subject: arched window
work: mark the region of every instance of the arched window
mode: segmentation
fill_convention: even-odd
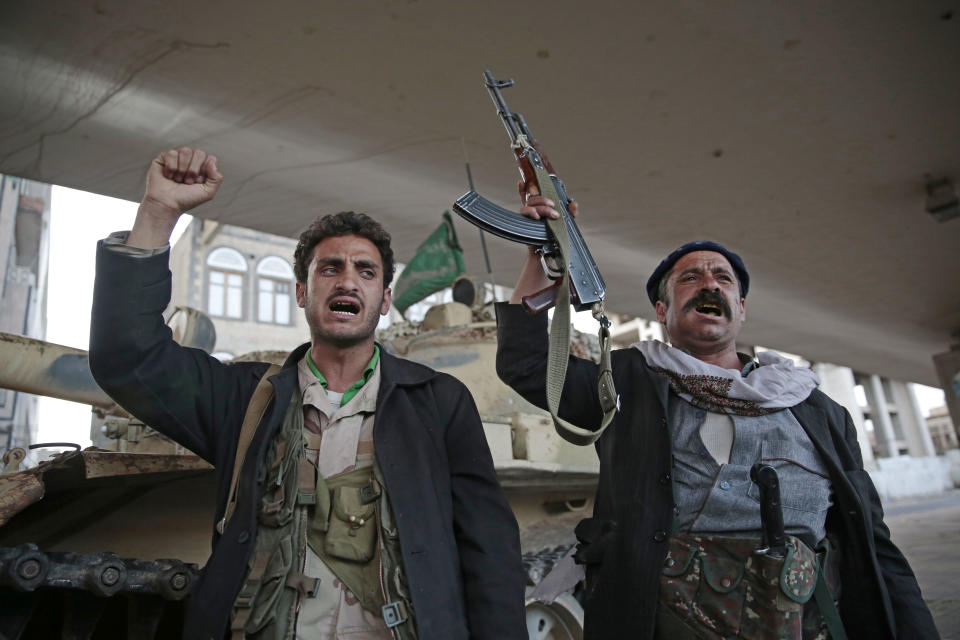
[[[208,275],[208,296],[207,309],[210,316],[215,316],[239,319],[243,318],[244,300],[244,283],[247,264],[242,254],[231,248],[221,247],[212,251],[207,257]]]
[[[292,312],[294,277],[293,269],[287,261],[277,256],[268,256],[260,261],[256,270],[258,286],[257,317],[259,322],[287,325],[291,324]]]

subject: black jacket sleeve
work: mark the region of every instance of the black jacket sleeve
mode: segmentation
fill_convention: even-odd
[[[873,483],[864,469],[855,425],[848,412],[844,409],[844,441],[858,468],[852,475],[858,476],[852,479],[869,511],[876,556],[891,604],[897,638],[922,638],[935,640],[940,637],[928,608],[922,597],[916,578],[908,562],[891,538],[889,529],[885,523],[881,501]],[[846,585],[841,585],[841,589],[847,589]]]
[[[453,513],[453,528],[459,556],[470,638],[497,640],[502,639],[525,640],[527,636],[524,609],[525,574],[522,567],[518,525],[496,477],[492,458],[477,409],[470,393],[461,383],[450,380],[455,386],[447,399],[452,409],[445,435],[445,443],[450,472]]]
[[[170,437],[214,465],[232,464],[231,456],[242,416],[256,383],[269,365],[262,363],[224,364],[200,350],[182,347],[174,342],[170,330],[165,326],[162,314],[171,299],[171,276],[168,266],[169,252],[146,258],[134,257],[108,249],[102,243],[98,244],[90,339],[90,367],[97,384],[125,409],[149,426]]]
[[[498,303],[496,307],[498,334],[496,369],[501,380],[530,402],[543,409],[547,410],[546,389],[548,342],[546,313],[535,316],[528,315],[520,305]],[[598,364],[570,355],[559,411],[561,417],[579,427],[596,430],[600,425],[603,413],[597,392]]]

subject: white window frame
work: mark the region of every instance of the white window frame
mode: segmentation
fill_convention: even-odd
[[[243,320],[245,316],[246,296],[246,275],[248,271],[248,265],[243,255],[235,249],[228,247],[218,247],[209,253],[206,260],[207,272],[205,291],[207,300],[206,309],[210,316],[238,320]],[[222,276],[222,282],[214,282],[217,276]],[[231,293],[238,294],[239,298],[231,298]]]
[[[256,321],[260,323],[287,326],[294,324],[295,279],[293,269],[289,262],[278,256],[267,256],[258,262],[256,270],[257,280],[256,297]],[[281,287],[286,287],[286,292],[279,291]],[[269,307],[263,306],[269,303]]]

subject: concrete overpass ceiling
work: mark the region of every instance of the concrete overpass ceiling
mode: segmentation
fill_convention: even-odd
[[[930,355],[948,349],[951,331],[960,327],[960,218],[939,224],[925,212],[925,174],[960,181],[960,17],[956,1],[799,2],[791,4],[660,2],[449,3],[430,0],[277,3],[153,1],[6,2],[0,32],[0,171],[137,201],[148,158],[166,146],[195,145],[217,153],[227,180],[216,201],[196,211],[199,216],[293,237],[317,214],[351,208],[371,213],[393,231],[400,259],[407,259],[465,187],[464,154],[469,158],[478,191],[514,208],[516,175],[500,125],[480,80],[483,69],[518,80],[505,96],[528,120],[583,209],[582,228],[610,288],[609,307],[618,312],[651,316],[641,285],[661,256],[694,237],[715,239],[743,254],[754,282],[742,339],[887,376],[936,385]],[[488,240],[497,283],[512,284],[523,250],[494,238]],[[457,221],[469,268],[479,276],[485,271],[477,231]]]

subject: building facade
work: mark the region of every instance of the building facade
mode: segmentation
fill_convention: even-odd
[[[49,254],[50,202],[51,185],[0,174],[0,331],[35,338],[44,338],[46,333],[47,270]],[[37,396],[0,388],[0,452],[16,447],[25,448],[36,441],[38,427]]]
[[[939,455],[949,450],[958,448],[958,443],[957,432],[952,420],[947,406],[933,408],[926,419],[926,423],[934,446]]]
[[[303,315],[296,303],[293,258],[296,240],[195,218],[172,248],[170,262],[173,275],[171,304],[167,311],[168,316],[176,306],[188,306],[204,311],[214,323],[217,335],[214,355],[223,360],[229,360],[249,352],[267,349],[290,350],[309,339],[309,330]]]

